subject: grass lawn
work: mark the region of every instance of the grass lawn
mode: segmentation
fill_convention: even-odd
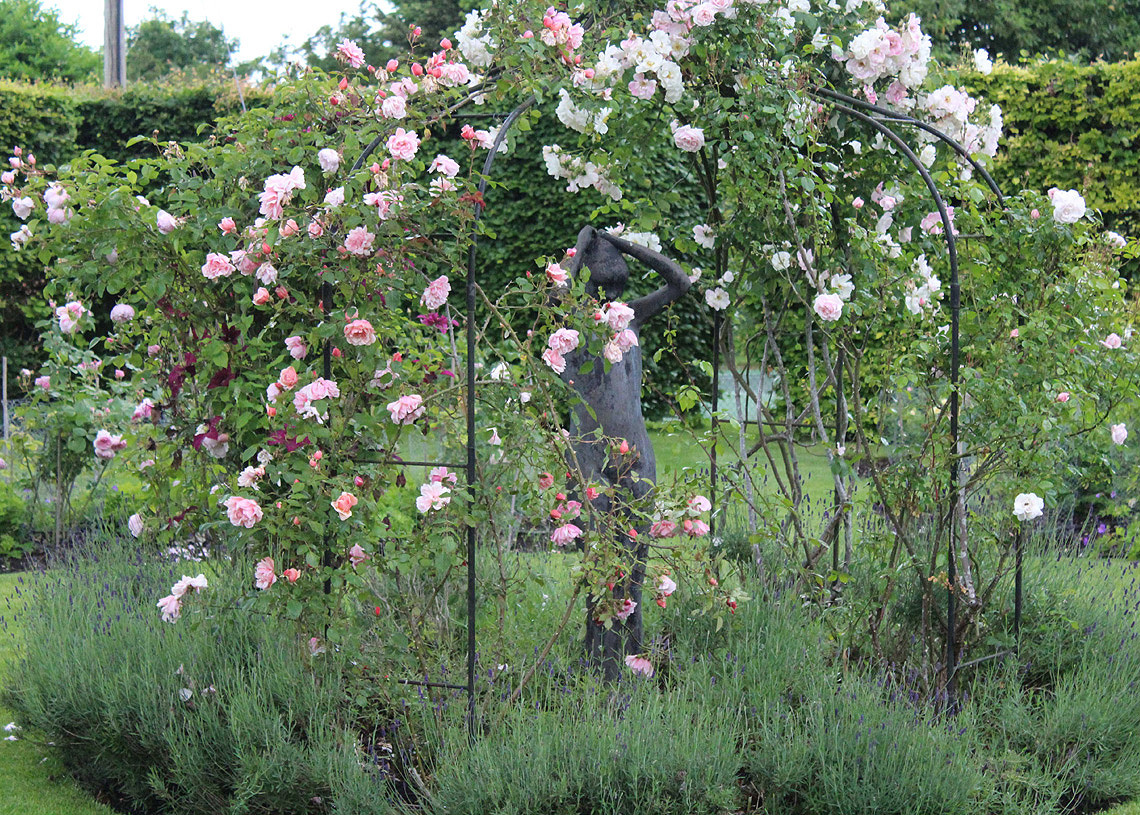
[[[20,733],[20,740],[0,742],[0,815],[113,815],[113,810],[96,802],[71,781],[48,748],[32,736]],[[8,664],[15,656],[15,649],[20,630],[20,616],[24,600],[17,593],[20,577],[17,573],[0,575],[0,677],[4,676]],[[12,721],[12,714],[0,706],[0,726]]]

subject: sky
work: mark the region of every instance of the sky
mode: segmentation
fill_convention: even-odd
[[[222,29],[228,38],[237,38],[240,42],[235,61],[240,62],[267,55],[287,37],[293,46],[299,45],[324,25],[336,25],[342,13],[354,16],[360,7],[360,0],[208,0],[124,0],[124,21],[127,28],[151,17],[150,7],[159,8],[171,19],[178,19],[185,10],[192,21],[205,20]],[[77,24],[80,41],[95,49],[101,48],[104,40],[104,0],[42,0],[43,7],[57,10],[62,21]]]

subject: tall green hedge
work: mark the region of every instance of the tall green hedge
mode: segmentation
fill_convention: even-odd
[[[1140,237],[1140,60],[1082,66],[1060,61],[1043,62],[1021,67],[997,66],[990,75],[967,74],[961,78],[967,86],[988,101],[1002,106],[1007,135],[994,167],[995,178],[1008,193],[1024,189],[1045,190],[1054,187],[1080,190],[1089,206],[1102,211],[1107,227],[1127,235]]]

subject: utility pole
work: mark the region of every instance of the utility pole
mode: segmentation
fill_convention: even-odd
[[[126,86],[126,62],[125,33],[123,17],[123,0],[105,0],[104,76],[104,86],[109,88]]]

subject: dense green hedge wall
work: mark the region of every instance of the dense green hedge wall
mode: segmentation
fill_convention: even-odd
[[[1025,189],[1046,190],[1052,187],[1080,190],[1089,206],[1102,212],[1107,227],[1126,235],[1140,237],[1140,60],[1082,66],[1060,61],[1043,62],[1024,67],[996,66],[991,75],[965,74],[960,78],[970,89],[1003,109],[1007,136],[994,167],[995,178],[1007,193]]]

